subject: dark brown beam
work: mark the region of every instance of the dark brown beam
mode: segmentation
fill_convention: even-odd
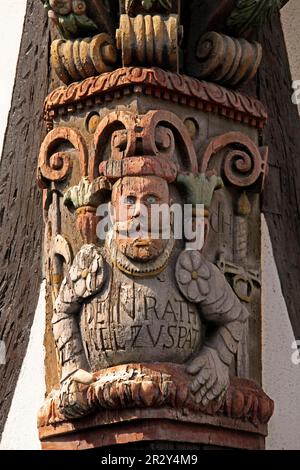
[[[0,167],[0,339],[5,342],[7,350],[7,365],[0,365],[0,433],[2,433],[27,347],[32,323],[37,304],[42,276],[41,249],[42,240],[41,207],[41,195],[36,184],[36,162],[44,130],[42,115],[43,100],[48,90],[48,58],[49,36],[46,16],[41,3],[34,0],[28,0],[23,33],[11,105]],[[34,387],[34,363],[31,370]]]

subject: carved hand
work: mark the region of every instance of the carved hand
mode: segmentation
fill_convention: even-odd
[[[196,401],[205,405],[210,401],[216,398],[222,399],[229,384],[229,369],[243,334],[245,325],[249,315],[247,310],[241,303],[223,275],[218,268],[206,260],[199,251],[186,250],[179,256],[176,268],[176,277],[180,291],[191,302],[199,304],[203,320],[214,325],[214,331],[205,338],[205,344],[200,353],[187,368],[189,373],[196,376],[191,385],[191,390],[196,396]]]
[[[201,352],[187,367],[187,372],[190,374],[195,376],[190,385],[190,389],[195,395],[197,403],[201,403],[204,407],[212,400],[217,399],[221,400],[226,392],[229,385],[229,367],[221,361],[216,350],[205,346],[201,351]]]
[[[59,407],[61,412],[66,418],[71,419],[78,418],[87,414],[93,410],[93,406],[90,405],[88,401],[87,394],[88,386],[94,382],[93,375],[83,370],[77,370],[75,373],[62,382],[60,392],[60,398]]]

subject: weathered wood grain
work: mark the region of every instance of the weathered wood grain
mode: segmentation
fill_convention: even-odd
[[[28,342],[31,327],[37,303],[42,275],[41,252],[42,237],[41,204],[41,194],[36,185],[36,167],[39,148],[44,132],[42,113],[43,100],[48,91],[48,56],[49,36],[46,17],[42,4],[34,0],[28,0],[11,108],[9,115],[0,168],[0,339],[6,342],[7,354],[7,364],[0,366],[0,433],[2,432],[9,409]],[[32,364],[32,378],[34,387],[34,364]]]
[[[291,99],[293,91],[291,86],[292,81],[287,53],[279,15],[261,31],[258,39],[263,45],[264,55],[262,65],[257,80],[257,90],[258,96],[267,106],[269,113],[269,122],[263,134],[263,140],[270,148],[270,171],[267,185],[264,193],[263,208],[269,229],[283,293],[286,302],[295,336],[300,339],[300,292],[299,288],[300,274],[300,141],[300,121],[297,110],[297,106],[293,105]]]

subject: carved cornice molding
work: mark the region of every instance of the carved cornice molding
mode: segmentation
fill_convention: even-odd
[[[124,94],[137,93],[148,95],[168,101],[176,102],[211,113],[218,114],[231,120],[243,123],[251,127],[263,128],[267,120],[268,115],[262,103],[258,100],[211,83],[194,79],[186,76],[164,71],[157,68],[146,68],[128,67],[87,79],[82,82],[60,87],[52,92],[45,100],[44,109],[44,119],[51,125],[56,116],[76,112],[77,106],[81,108],[92,103],[101,104],[105,101],[121,98]]]

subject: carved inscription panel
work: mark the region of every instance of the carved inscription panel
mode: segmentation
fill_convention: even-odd
[[[116,269],[112,271],[108,282],[100,293],[90,302],[83,305],[80,315],[80,325],[85,352],[92,370],[96,370],[118,364],[133,362],[137,362],[141,360],[152,362],[167,362],[184,363],[195,353],[199,350],[202,342],[203,330],[199,309],[182,297],[176,285],[174,274],[171,269],[167,269],[155,278],[138,279],[130,278]]]

